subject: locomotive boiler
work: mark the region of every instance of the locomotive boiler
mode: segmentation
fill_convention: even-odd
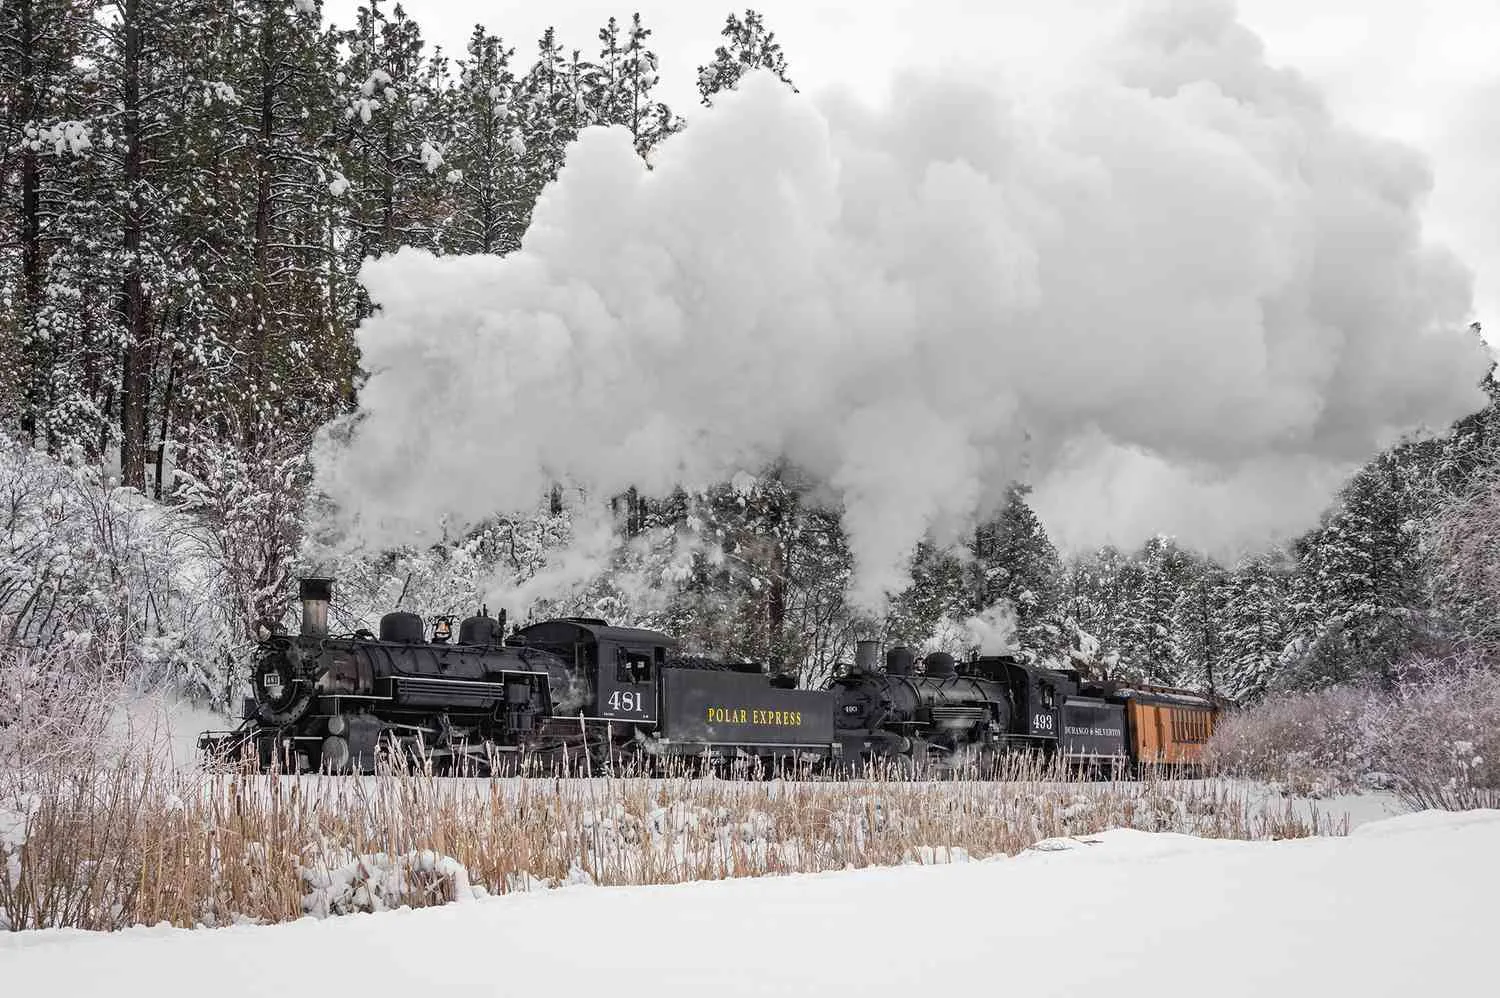
[[[921,671],[911,648],[897,645],[886,653],[883,671],[876,666],[878,652],[873,641],[859,643],[853,668],[831,684],[838,703],[834,716],[846,759],[903,761],[918,770],[978,765],[982,770],[1008,751],[1023,749],[1099,761],[1123,759],[1126,753],[1125,708],[1085,691],[1077,672],[1036,668],[1010,656],[979,657],[962,664],[946,653],[936,652],[923,658]]]

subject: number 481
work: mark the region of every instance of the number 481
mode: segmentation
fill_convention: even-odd
[[[642,692],[630,691],[615,691],[609,696],[608,705],[612,710],[617,711],[639,712],[643,710]]]

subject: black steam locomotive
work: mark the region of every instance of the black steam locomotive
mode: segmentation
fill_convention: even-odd
[[[300,770],[371,772],[381,757],[421,760],[454,771],[589,771],[615,761],[795,763],[847,770],[888,763],[920,772],[991,764],[1018,746],[1098,762],[1131,757],[1127,694],[1088,687],[1075,672],[1037,668],[1011,657],[980,658],[961,664],[942,652],[928,655],[919,666],[910,648],[891,648],[881,669],[875,642],[860,642],[854,664],[824,690],[803,690],[754,664],[720,662],[680,654],[675,640],[656,631],[611,626],[602,620],[575,616],[505,630],[505,620],[480,613],[461,622],[455,636],[449,619],[439,619],[429,638],[418,615],[397,610],[382,617],[378,634],[330,635],[327,620],[332,581],[306,578],[301,584],[302,624],[299,635],[272,634],[260,644],[243,722],[236,731],[205,732],[199,747],[220,759],[253,753],[261,765]]]

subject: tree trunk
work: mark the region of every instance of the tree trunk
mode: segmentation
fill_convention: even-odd
[[[177,323],[178,335],[167,342],[167,378],[163,396],[160,420],[161,429],[156,451],[155,496],[159,500],[163,497],[164,485],[164,469],[167,452],[167,444],[172,426],[171,422],[175,388],[177,383],[179,363],[175,342],[181,337],[182,312],[179,308],[177,315]]]
[[[274,19],[279,3],[272,0],[262,2],[260,43],[261,101],[256,159],[257,179],[254,219],[254,271],[252,277],[252,314],[249,318],[250,327],[249,358],[244,389],[250,396],[244,415],[247,432],[254,434],[258,420],[254,419],[255,391],[264,384],[269,331],[267,320],[269,297],[272,196],[272,150],[275,99],[275,50]]]
[[[151,305],[142,272],[143,200],[140,195],[145,163],[141,106],[142,41],[138,0],[125,0],[122,5],[123,55],[123,122],[126,147],[124,169],[125,202],[123,224],[123,243],[126,271],[122,289],[122,314],[125,338],[119,410],[121,442],[121,468],[123,484],[145,491],[146,420],[151,381],[149,346],[151,323]]]
[[[40,177],[37,153],[26,144],[21,153],[21,234],[22,272],[20,309],[22,328],[35,335],[42,296],[42,256],[40,240]],[[50,378],[53,356],[52,340],[36,338],[27,376],[26,395],[22,411],[22,432],[34,444],[47,419]],[[18,12],[20,29],[19,90],[16,112],[19,122],[31,121],[37,114],[37,74],[33,0],[20,0]]]

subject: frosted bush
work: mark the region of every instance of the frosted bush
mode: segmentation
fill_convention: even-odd
[[[1414,808],[1439,807],[1453,809],[1500,805],[1500,670],[1482,656],[1471,655],[1413,662],[1392,696],[1373,703],[1365,719],[1365,739],[1372,767],[1384,773],[1397,795]]]
[[[1299,794],[1325,794],[1355,788],[1369,771],[1361,723],[1378,694],[1363,687],[1337,687],[1316,692],[1286,694],[1271,698],[1248,710],[1224,716],[1209,746],[1210,763],[1227,772],[1285,784],[1289,790]]]
[[[1209,746],[1210,761],[1224,772],[1282,783],[1292,792],[1322,794],[1375,786],[1388,787],[1412,807],[1462,808],[1500,804],[1500,672],[1489,658],[1474,651],[1445,657],[1409,660],[1388,692],[1356,685],[1274,697],[1247,711],[1230,714],[1220,724]]]
[[[150,501],[133,490],[115,487],[96,469],[54,459],[8,440],[0,440],[0,674],[0,684],[31,686],[46,679],[35,674],[55,663],[91,675],[104,671],[143,687],[171,686],[205,695],[222,685],[221,664],[232,639],[221,612],[220,579],[201,520]]]

